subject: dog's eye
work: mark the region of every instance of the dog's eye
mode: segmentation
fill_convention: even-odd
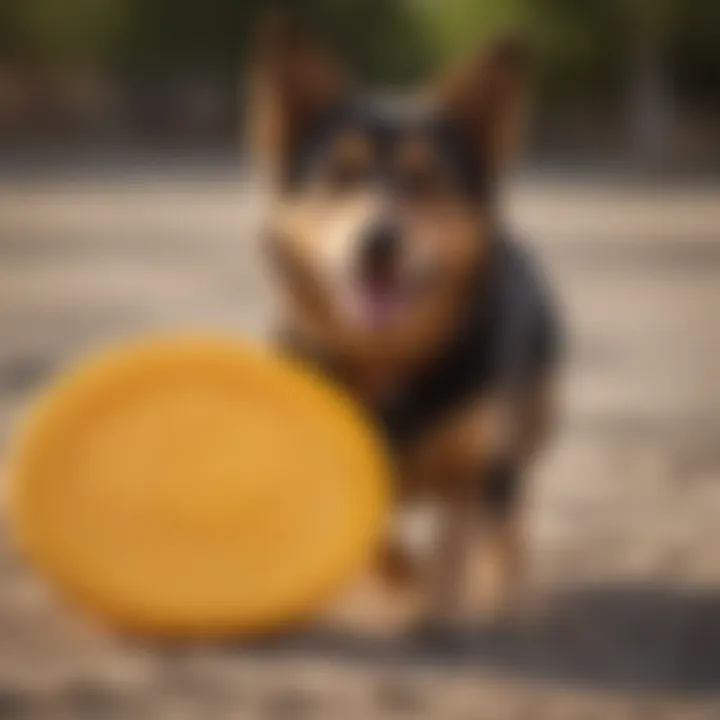
[[[328,185],[333,191],[342,192],[348,192],[357,189],[367,180],[368,174],[367,168],[361,165],[345,163],[336,163],[328,170]]]
[[[436,195],[443,190],[446,184],[441,176],[437,173],[427,170],[415,170],[410,172],[406,172],[401,175],[398,181],[398,188],[401,195],[407,199],[412,200],[421,200]]]

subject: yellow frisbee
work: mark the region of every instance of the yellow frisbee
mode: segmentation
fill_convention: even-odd
[[[176,337],[127,345],[92,358],[60,380],[37,404],[16,436],[10,463],[10,521],[21,548],[62,593],[121,628],[152,634],[186,636],[259,633],[300,621],[323,606],[367,561],[381,532],[388,503],[388,468],[383,448],[353,404],[332,387],[300,367],[238,341],[220,337]]]

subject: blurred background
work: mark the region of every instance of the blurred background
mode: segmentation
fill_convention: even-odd
[[[635,163],[657,167],[713,168],[718,162],[716,127],[719,99],[718,5],[712,0],[590,0],[581,4],[570,0],[382,0],[351,1],[299,0],[287,4],[330,39],[362,77],[370,83],[400,85],[416,81],[498,28],[521,27],[534,42],[538,58],[540,107],[532,149],[539,155],[571,163]],[[0,9],[0,141],[6,150],[63,151],[112,146],[157,152],[193,148],[226,149],[236,142],[242,111],[242,69],[257,14],[268,5],[261,0],[61,0],[5,0]]]
[[[720,357],[720,4],[711,0],[296,0],[291,8],[328,37],[369,85],[403,87],[424,78],[495,30],[520,26],[532,38],[537,53],[537,104],[525,161],[506,190],[507,217],[540,255],[562,303],[570,330],[560,428],[533,484],[531,518],[533,624],[472,637],[462,652],[436,653],[404,645],[378,646],[309,634],[260,648],[196,647],[169,651],[109,636],[61,607],[0,538],[0,718],[334,718],[338,716],[468,719],[720,718]],[[0,3],[0,449],[35,389],[65,363],[105,340],[151,329],[201,324],[261,335],[268,325],[268,294],[253,237],[262,200],[243,153],[244,71],[255,18],[267,5],[257,0],[5,0]]]

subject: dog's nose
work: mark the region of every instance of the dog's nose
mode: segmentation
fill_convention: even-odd
[[[362,243],[361,258],[363,269],[368,273],[375,276],[383,275],[392,270],[399,250],[400,242],[400,234],[396,225],[389,220],[382,220],[372,225],[366,233]]]

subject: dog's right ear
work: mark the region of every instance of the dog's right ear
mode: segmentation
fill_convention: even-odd
[[[310,127],[344,95],[347,86],[345,73],[335,61],[328,49],[309,36],[284,14],[271,14],[261,26],[251,66],[248,123],[251,146],[261,168],[274,184],[282,184],[286,179],[290,157]]]
[[[508,34],[495,39],[471,55],[466,62],[452,72],[437,88],[441,105],[446,116],[453,126],[469,141],[469,145],[483,161],[493,174],[500,173],[512,160],[520,147],[528,94],[531,65],[531,53],[525,39],[515,34]]]

